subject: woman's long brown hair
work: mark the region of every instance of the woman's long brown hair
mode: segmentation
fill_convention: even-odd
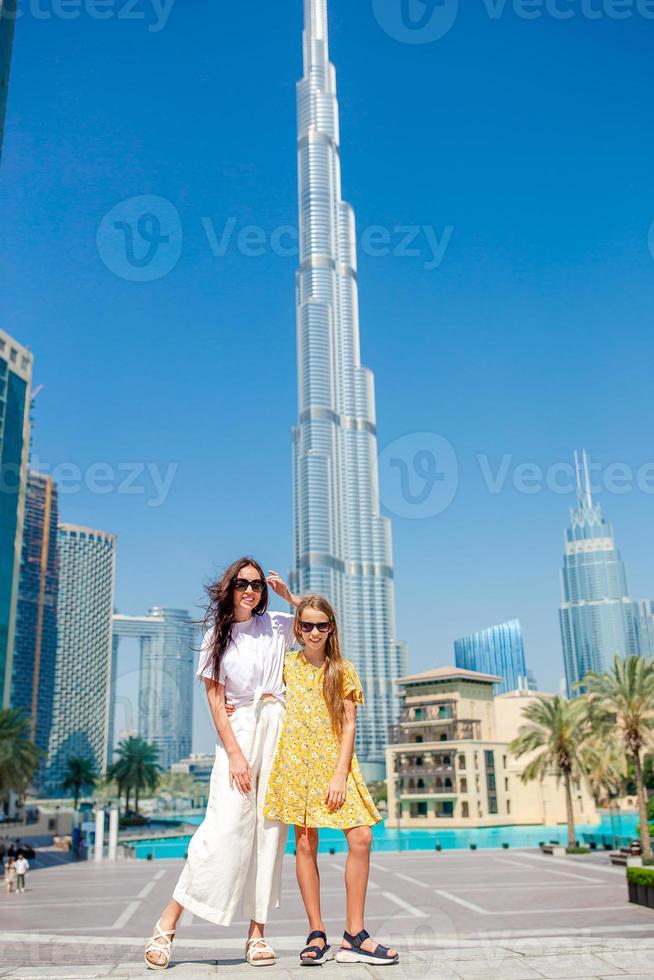
[[[295,636],[303,646],[305,642],[299,626],[303,612],[308,608],[321,612],[327,617],[333,625],[327,639],[325,650],[326,658],[323,680],[323,693],[329,712],[334,732],[340,738],[342,734],[345,709],[345,705],[343,697],[343,658],[341,653],[335,614],[331,604],[323,597],[319,595],[308,595],[302,599],[296,611],[295,626]]]
[[[206,592],[209,600],[203,624],[205,632],[212,631],[210,638],[210,660],[215,680],[218,680],[221,661],[232,639],[232,629],[235,621],[234,612],[234,583],[244,567],[253,566],[265,584],[259,602],[253,610],[252,616],[261,616],[266,612],[268,603],[268,591],[265,574],[259,563],[251,557],[244,557],[232,563],[218,580],[206,587]]]

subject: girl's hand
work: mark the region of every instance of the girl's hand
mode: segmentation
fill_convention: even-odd
[[[330,782],[325,802],[329,810],[333,811],[342,807],[346,798],[347,775],[334,774]]]
[[[251,792],[252,780],[250,767],[243,753],[239,752],[229,756],[229,771],[230,789],[236,787],[238,791],[244,795]]]
[[[267,578],[267,583],[277,595],[290,604],[293,604],[294,598],[287,584],[277,572],[273,570],[269,570],[269,575]]]
[[[234,713],[236,709],[235,708],[230,702],[225,701],[225,710],[227,714],[230,719]]]

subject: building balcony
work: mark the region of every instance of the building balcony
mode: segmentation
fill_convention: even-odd
[[[424,747],[434,744],[438,745],[444,742],[453,742],[469,740],[481,740],[481,721],[472,719],[463,719],[458,721],[446,720],[445,725],[431,722],[401,723],[389,727],[389,745],[420,745]]]
[[[443,775],[452,777],[454,773],[454,765],[435,765],[427,763],[421,766],[414,765],[398,766],[395,773],[396,777],[408,777],[415,776],[419,777]]]
[[[448,799],[455,800],[458,795],[455,788],[445,789],[427,788],[419,789],[414,788],[406,790],[398,790],[396,794],[396,799],[409,801],[416,800],[426,800],[433,799],[437,800]]]

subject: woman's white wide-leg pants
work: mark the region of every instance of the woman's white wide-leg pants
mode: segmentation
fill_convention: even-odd
[[[229,761],[223,745],[217,745],[206,816],[191,840],[188,849],[188,858],[173,894],[174,899],[193,914],[219,925],[230,925],[241,899],[245,918],[267,923],[270,910],[279,905],[282,863],[288,826],[263,817],[263,808],[268,780],[284,717],[284,707],[276,700],[258,702],[238,708],[230,719],[234,733],[252,771],[252,791],[245,795],[229,785]]]

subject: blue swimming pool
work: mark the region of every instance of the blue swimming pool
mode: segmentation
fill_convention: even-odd
[[[506,843],[511,848],[537,847],[540,841],[559,841],[566,844],[567,832],[565,825],[523,827],[509,826],[468,829],[401,830],[386,828],[383,822],[373,829],[373,850],[380,852],[400,852],[406,850],[434,850],[437,844],[444,850],[469,848],[472,843],[479,848],[500,848]],[[634,837],[639,819],[637,813],[621,813],[617,818],[604,814],[599,824],[577,826],[577,839],[589,842],[593,837],[600,847],[604,841],[612,845],[626,844]],[[135,858],[145,859],[152,854],[152,859],[183,858],[187,851],[190,835],[164,839],[155,838],[134,842]],[[342,853],[348,849],[342,832],[333,830],[321,830],[319,851],[326,853]],[[186,817],[187,823],[200,825],[202,816]],[[291,833],[285,853],[293,853],[294,847]]]

